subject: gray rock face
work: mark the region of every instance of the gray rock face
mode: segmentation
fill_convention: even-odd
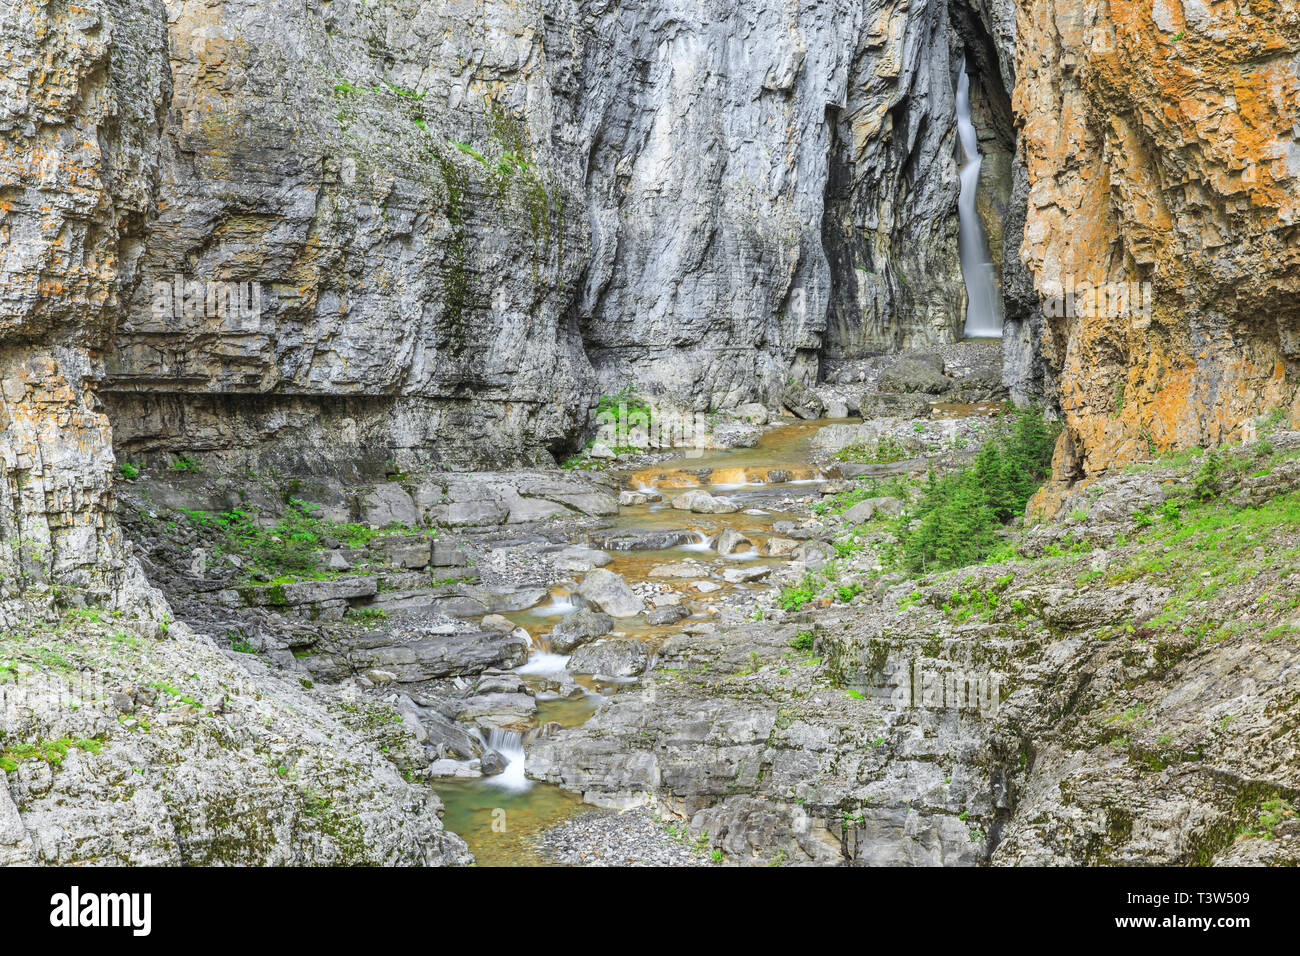
[[[207,29],[211,7],[148,8],[139,16],[170,35],[168,123],[146,145],[161,172],[160,214],[138,260],[142,281],[126,294],[105,388],[118,449],[129,456],[179,447],[271,462],[297,451],[299,467],[330,469],[379,447],[407,463],[545,460],[582,430],[592,395],[634,382],[687,408],[727,408],[755,400],[770,405],[816,375],[818,358],[951,341],[959,332],[965,298],[956,253],[953,60],[973,40],[954,33],[942,0],[893,9],[883,0],[781,7],[759,0],[712,8],[681,0],[610,5],[594,0],[549,0],[538,8],[380,5],[340,0],[325,10],[285,1],[221,0],[218,28]],[[1002,60],[1013,41],[1002,2],[991,35]],[[220,310],[231,289],[244,295],[245,313]],[[980,119],[992,131],[1002,115],[980,102]]]
[[[376,633],[356,642],[347,652],[348,663],[358,672],[376,668],[392,673],[397,681],[404,683],[416,683],[439,677],[479,673],[489,667],[513,667],[524,663],[528,655],[528,640],[515,633],[488,632],[462,632],[409,637],[383,632]]]
[[[176,82],[167,128],[155,150],[164,165],[161,213],[140,263],[143,281],[124,309],[108,384],[119,449],[135,452],[179,444],[228,451],[308,448],[317,462],[341,461],[371,446],[453,461],[548,459],[547,446],[568,436],[584,416],[591,374],[576,327],[565,314],[585,257],[578,175],[568,167],[578,130],[552,85],[570,74],[578,52],[562,6],[524,8],[492,3],[491,11],[401,2],[377,5],[351,0],[308,8],[291,0],[224,0],[219,5],[181,4],[156,20],[170,32],[170,74]],[[258,308],[230,316],[176,302],[176,276],[183,281],[241,283]],[[495,40],[482,41],[486,21]]]
[[[595,19],[582,68],[587,198],[592,220],[591,265],[580,301],[588,347],[601,382],[643,381],[704,408],[780,399],[791,373],[801,381],[822,345],[838,354],[949,340],[959,332],[964,297],[957,259],[955,205],[958,188],[952,135],[954,110],[947,3],[929,2],[896,9],[884,3],[774,5],[753,0],[710,7],[676,0],[666,3],[583,4]]]
[[[48,603],[52,586],[76,591],[104,603],[142,592],[128,586],[139,571],[129,563],[113,512],[111,427],[95,391],[103,351],[111,346],[113,325],[135,282],[141,247],[154,210],[161,163],[156,144],[171,86],[166,60],[167,41],[163,5],[155,0],[94,0],[72,7],[8,4],[0,21],[0,57],[6,64],[0,107],[0,180],[3,184],[3,255],[0,259],[0,549],[0,624],[20,620],[32,606]]]
[[[13,720],[10,706],[0,707],[0,729],[8,741],[79,740],[57,767],[37,758],[18,758],[12,771],[0,774],[0,862],[60,865],[431,865],[470,862],[464,842],[442,829],[439,799],[429,788],[404,781],[399,768],[428,763],[416,735],[397,711],[346,686],[314,692],[249,655],[229,655],[178,622],[159,640],[122,630],[132,623],[79,621],[60,644],[60,654],[96,661],[92,676],[18,664],[24,691],[22,721]]]

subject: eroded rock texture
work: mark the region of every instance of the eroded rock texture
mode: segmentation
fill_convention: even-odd
[[[170,94],[165,9],[153,0],[58,0],[0,7],[0,347],[0,623],[5,627],[0,685],[0,863],[454,863],[468,861],[463,842],[442,829],[437,799],[426,787],[410,786],[380,750],[396,715],[311,699],[301,685],[232,661],[207,639],[171,622],[164,602],[131,558],[114,515],[112,435],[97,392],[119,314],[132,297],[159,184],[163,111]],[[112,619],[84,604],[110,605],[125,613]]]
[[[1293,399],[1300,314],[1300,246],[1297,233],[1300,91],[1300,11],[1293,1],[1248,4],[1055,0],[1024,0],[1019,4],[1016,106],[1029,178],[1029,198],[1023,252],[1040,294],[1053,296],[1068,283],[1151,282],[1154,302],[1148,316],[1131,307],[1102,309],[1100,315],[1049,317],[1043,339],[1044,356],[1059,377],[1061,403],[1068,427],[1058,451],[1057,478],[1067,481],[1169,447],[1216,443],[1240,434],[1242,422]]]
[[[162,4],[91,0],[83,4],[5,5],[0,34],[0,288],[0,573],[3,605],[10,609],[48,596],[51,586],[80,588],[102,598],[114,596],[126,567],[121,537],[112,518],[113,451],[109,423],[94,388],[104,350],[111,347],[116,315],[134,282],[160,169],[156,144],[169,85]]]
[[[142,267],[146,279],[129,303],[109,371],[119,446],[133,451],[166,448],[220,451],[278,442],[316,459],[341,460],[368,446],[443,461],[537,458],[575,431],[587,412],[590,371],[566,305],[584,258],[570,123],[558,112],[552,90],[570,71],[575,41],[567,23],[534,7],[492,2],[484,8],[398,0],[377,4],[179,0],[167,6],[174,93],[162,145],[164,176],[159,215]],[[243,283],[244,310],[226,309],[210,283]]]
[[[703,408],[777,397],[788,374],[814,376],[818,350],[839,356],[869,354],[906,345],[949,341],[959,333],[964,301],[956,248],[956,193],[949,27],[946,3],[837,2],[776,6],[751,0],[740,4],[644,3],[590,5],[596,18],[583,65],[583,129],[587,152],[586,190],[592,228],[592,259],[579,300],[585,339],[603,384],[646,381]]]
[[[167,7],[173,93],[163,138],[159,213],[111,360],[108,387],[118,446],[125,451],[279,449],[328,462],[375,447],[396,458],[457,464],[538,460],[571,444],[585,426],[592,396],[632,384],[696,410],[779,400],[789,378],[815,379],[820,355],[854,356],[959,337],[965,301],[956,249],[952,75],[963,54],[946,4],[845,0],[791,6],[566,2],[468,7],[402,0],[310,4],[177,0]],[[1009,126],[998,106],[987,113],[1008,156]],[[231,289],[247,309],[222,308]]]

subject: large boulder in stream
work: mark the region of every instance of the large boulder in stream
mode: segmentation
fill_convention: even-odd
[[[592,548],[598,548],[610,551],[662,550],[692,543],[698,540],[699,535],[693,530],[685,529],[667,530],[621,531],[593,534],[589,535],[589,543]]]
[[[740,506],[734,502],[724,497],[714,496],[705,491],[696,489],[682,493],[671,500],[671,507],[677,510],[690,511],[694,513],[715,514],[735,513],[740,510]]]
[[[718,555],[728,555],[749,550],[753,547],[753,543],[748,537],[732,528],[726,528],[719,534],[715,544]]]
[[[635,638],[618,638],[587,645],[574,652],[567,665],[569,672],[614,678],[627,678],[642,675],[649,660],[649,651],[645,644]]]
[[[580,596],[614,618],[625,618],[635,616],[643,611],[643,603],[621,576],[605,569],[594,569],[584,577],[577,590]]]
[[[609,633],[613,626],[613,620],[610,615],[587,608],[563,617],[554,627],[548,636],[548,641],[551,651],[560,654],[568,654],[577,648]]]

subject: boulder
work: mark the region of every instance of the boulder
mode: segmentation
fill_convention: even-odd
[[[817,540],[809,540],[798,546],[793,553],[792,558],[810,568],[819,568],[837,557],[837,553],[831,545],[823,541]]]
[[[690,611],[680,603],[675,605],[669,605],[658,607],[646,612],[645,619],[648,624],[659,626],[673,624],[690,616]]]
[[[674,509],[689,511],[696,513],[715,514],[734,513],[740,510],[740,506],[726,498],[714,496],[705,491],[696,489],[682,493],[673,498],[670,503]]]
[[[615,551],[650,550],[662,550],[695,542],[698,534],[691,530],[681,529],[679,530],[658,530],[599,533],[588,535],[588,543],[593,548]]]
[[[609,633],[613,627],[613,619],[606,613],[589,609],[582,609],[564,617],[555,625],[548,637],[548,643],[553,653],[568,654],[577,648]]]
[[[876,512],[876,506],[872,500],[865,500],[855,504],[844,512],[842,516],[845,521],[851,524],[859,524],[864,523],[872,519]]]
[[[625,618],[637,615],[643,610],[643,602],[632,590],[620,575],[604,569],[594,569],[586,574],[576,591],[579,595],[614,618]]]
[[[824,406],[821,398],[812,390],[800,383],[792,380],[787,384],[782,403],[794,414],[801,419],[812,420],[822,417]]]
[[[766,566],[758,566],[743,568],[730,568],[723,571],[723,579],[729,583],[742,583],[765,579],[771,574],[773,568]]]
[[[502,773],[506,769],[507,763],[506,759],[497,751],[492,750],[484,752],[480,760],[480,770],[483,775],[496,775]]]
[[[612,561],[612,556],[604,551],[576,545],[564,549],[553,554],[550,559],[552,564],[558,569],[563,571],[581,573],[607,565]]]
[[[732,528],[725,528],[717,537],[715,544],[718,555],[728,555],[749,550],[753,545],[752,541],[744,535]]]
[[[536,700],[527,694],[517,693],[488,693],[476,695],[458,702],[455,715],[458,722],[475,724],[486,729],[522,730],[527,728],[537,713]]]
[[[794,552],[799,545],[798,541],[787,537],[773,536],[767,539],[765,543],[766,552],[769,556],[776,557],[782,557],[787,556]]]
[[[859,399],[860,416],[865,420],[878,419],[899,419],[928,418],[930,415],[931,399],[922,393],[911,394],[897,393],[866,392]]]
[[[956,383],[945,375],[943,361],[939,356],[911,353],[901,356],[877,378],[877,386],[880,392],[941,394]]]
[[[480,622],[484,629],[504,633],[511,633],[515,628],[515,624],[507,618],[499,614],[491,614],[482,618]]]
[[[615,678],[636,677],[643,673],[649,658],[648,647],[640,641],[632,638],[618,638],[587,645],[578,649],[569,659],[568,668],[571,672]]]
[[[412,639],[404,638],[382,631],[366,635],[355,643],[348,652],[348,658],[355,671],[380,670],[391,673],[397,683],[416,683],[442,677],[479,673],[490,667],[508,668],[519,666],[526,661],[531,645],[525,632],[518,630],[509,634],[494,632],[464,632],[449,634],[433,634]]]

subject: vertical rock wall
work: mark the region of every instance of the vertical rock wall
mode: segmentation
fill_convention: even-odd
[[[152,0],[59,0],[44,4],[6,4],[0,19],[0,310],[0,608],[31,607],[59,589],[72,601],[77,593],[100,598],[114,593],[126,568],[123,542],[112,516],[114,459],[110,428],[95,387],[103,352],[111,347],[116,317],[135,282],[159,173],[157,139],[169,85],[162,5]]]
[[[1151,283],[1150,311],[1105,304],[1047,318],[1043,333],[1043,354],[1058,382],[1067,428],[1058,447],[1056,475],[1063,483],[1165,448],[1210,445],[1240,435],[1242,422],[1292,401],[1300,347],[1300,10],[1294,2],[1204,3],[1175,0],[1019,0],[1016,108],[1030,184],[1023,250],[1040,296],[1051,299],[1073,283]],[[1048,490],[1041,502],[1050,506],[1056,491]]]
[[[591,395],[590,370],[568,306],[586,255],[572,123],[552,89],[570,84],[577,40],[571,22],[536,5],[343,0],[326,4],[273,0],[171,0],[168,5],[173,94],[163,145],[161,208],[142,266],[145,279],[127,306],[108,373],[119,446],[131,454],[172,449],[237,457],[242,449],[279,450],[283,461],[329,468],[366,454],[446,464],[545,459],[583,423]],[[212,286],[260,292],[259,308],[224,313]]]

